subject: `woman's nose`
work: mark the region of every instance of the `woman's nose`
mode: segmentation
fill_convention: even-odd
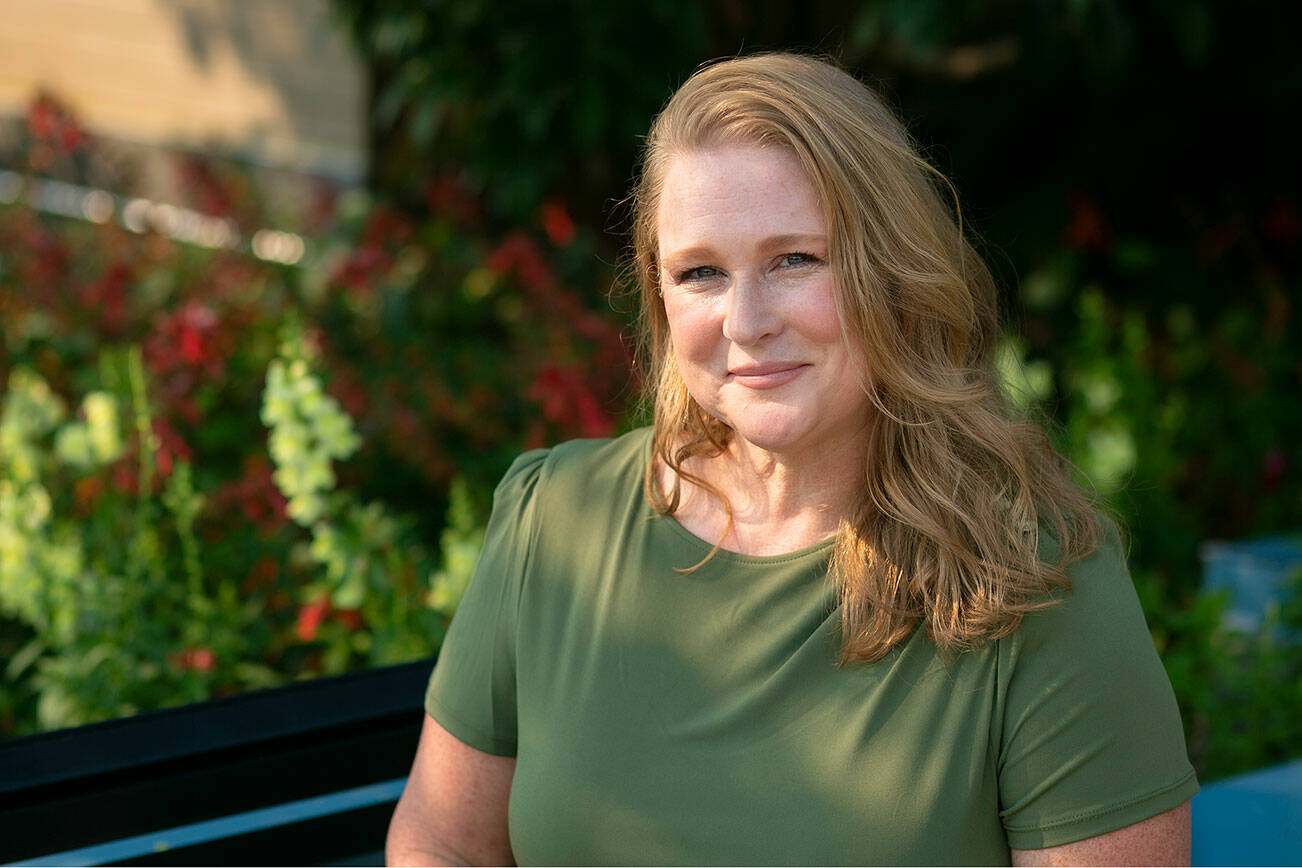
[[[781,320],[771,295],[761,279],[742,275],[736,277],[726,296],[723,327],[723,335],[735,344],[751,345],[780,330]]]

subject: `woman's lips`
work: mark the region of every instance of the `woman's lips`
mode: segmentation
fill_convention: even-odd
[[[808,365],[801,363],[773,363],[764,365],[746,366],[730,370],[729,374],[735,383],[749,389],[771,389],[785,384],[796,378]]]

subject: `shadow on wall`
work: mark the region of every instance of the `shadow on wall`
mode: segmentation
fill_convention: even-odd
[[[244,0],[154,0],[156,7],[174,19],[188,55],[200,71],[211,72],[221,51],[232,50],[250,76],[265,81],[278,98],[280,114],[310,162],[339,160],[328,153],[313,154],[313,143],[349,143],[360,149],[365,141],[365,82],[357,73],[363,68],[359,60],[348,69],[336,62],[354,51],[342,27],[334,20],[328,0],[278,0],[274,2],[248,2]],[[248,130],[243,145],[255,151],[266,146],[265,139],[272,133],[265,125]],[[330,174],[340,174],[340,167],[322,167]]]

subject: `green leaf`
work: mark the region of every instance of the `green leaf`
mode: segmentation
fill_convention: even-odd
[[[13,656],[5,669],[6,678],[12,682],[17,680],[41,655],[46,649],[46,644],[38,637],[29,641],[17,652]]]

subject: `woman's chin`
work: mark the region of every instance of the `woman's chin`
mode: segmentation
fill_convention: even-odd
[[[734,436],[744,442],[748,447],[776,454],[797,454],[807,448],[812,448],[812,444],[808,444],[810,432],[803,430],[796,426],[766,425],[733,425]]]

